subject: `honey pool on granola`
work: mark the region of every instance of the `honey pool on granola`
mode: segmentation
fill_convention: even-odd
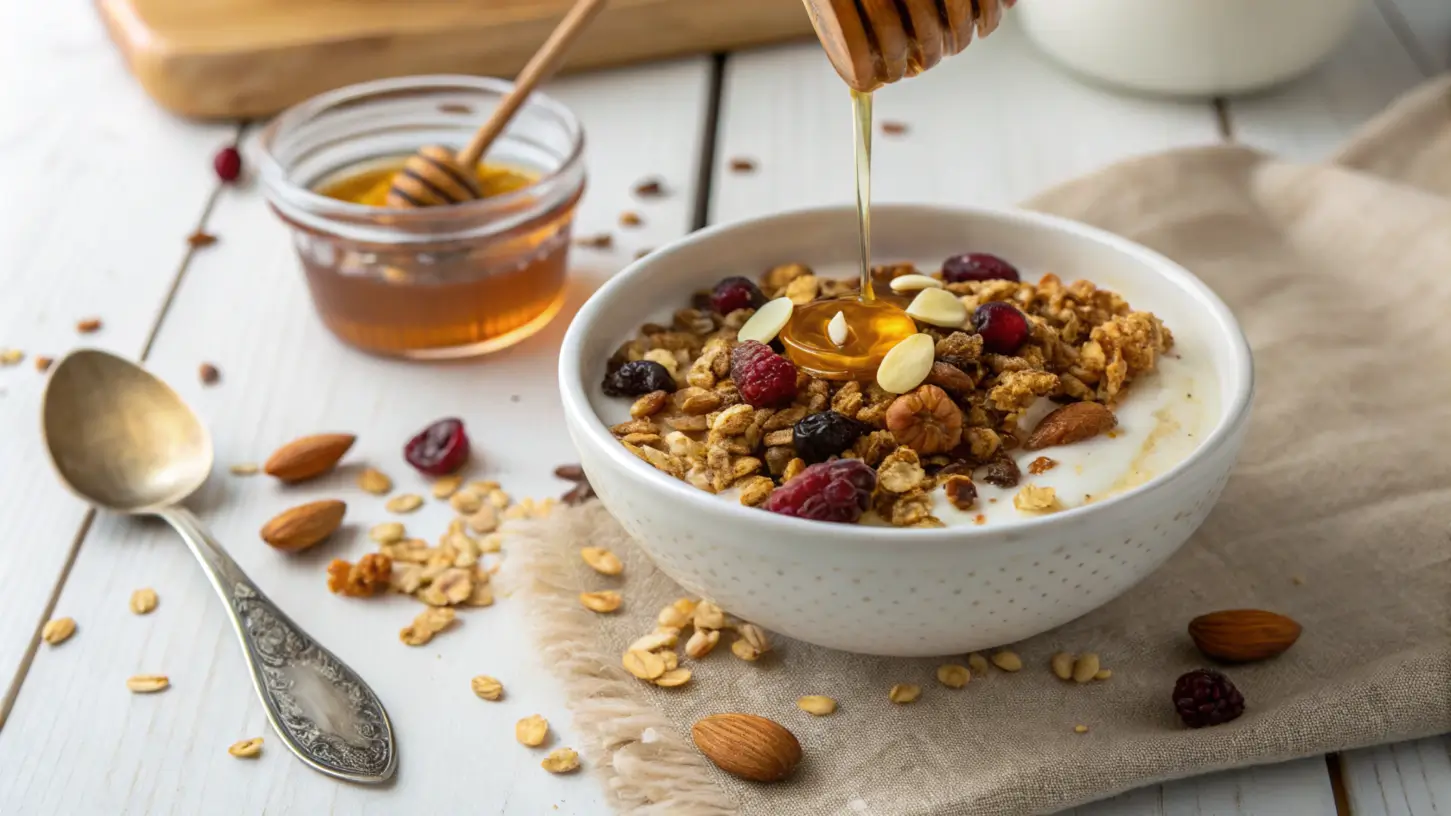
[[[873,268],[875,290],[911,314],[917,328],[868,371],[821,372],[818,357],[798,357],[790,335],[828,336],[846,352],[852,342],[824,301],[856,302],[857,282],[795,263],[774,267],[756,279],[729,276],[673,313],[670,324],[645,324],[608,361],[603,388],[608,397],[629,398],[629,416],[610,428],[623,445],[650,465],[697,488],[765,510],[808,519],[915,527],[968,526],[1012,523],[1090,503],[1138,486],[1173,467],[1197,448],[1217,410],[1216,382],[1206,362],[1179,358],[1170,329],[1149,311],[1137,311],[1123,296],[1082,280],[1067,284],[1051,273],[1030,284],[1011,263],[983,252],[950,257],[934,272],[907,262]],[[800,325],[803,314],[824,325]]]

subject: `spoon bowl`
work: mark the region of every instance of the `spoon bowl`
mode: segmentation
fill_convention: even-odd
[[[171,388],[145,370],[108,352],[87,348],[69,354],[55,366],[42,401],[42,436],[64,485],[90,503],[121,513],[147,513],[182,501],[206,481],[214,459],[210,435],[196,416]]]

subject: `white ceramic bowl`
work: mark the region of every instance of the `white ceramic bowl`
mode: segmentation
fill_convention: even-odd
[[[784,517],[708,494],[642,463],[610,436],[608,425],[627,417],[628,401],[604,397],[600,385],[608,356],[645,321],[668,319],[690,296],[726,275],[756,275],[772,265],[796,261],[833,272],[855,268],[855,210],[843,207],[799,211],[704,229],[654,253],[621,272],[593,295],[572,322],[561,349],[560,380],[566,420],[584,469],[603,503],[663,570],[689,592],[713,599],[729,612],[774,631],[819,645],[868,654],[918,656],[950,654],[1015,642],[1067,622],[1116,597],[1163,563],[1197,528],[1218,499],[1241,444],[1249,413],[1253,375],[1248,346],[1229,309],[1195,277],[1166,258],[1119,237],[1080,224],[1039,214],[921,206],[881,205],[873,209],[874,254],[879,259],[913,260],[933,268],[945,256],[971,250],[994,252],[1012,260],[1030,276],[1052,269],[1066,280],[1086,278],[1124,294],[1133,304],[1156,312],[1174,332],[1179,354],[1204,357],[1218,384],[1221,408],[1202,444],[1185,461],[1140,487],[1094,504],[1010,525],[937,529],[903,529],[822,523]]]

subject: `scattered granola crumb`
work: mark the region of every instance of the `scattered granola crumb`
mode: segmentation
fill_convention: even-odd
[[[1074,732],[1079,734],[1083,734],[1088,732],[1089,730],[1088,726],[1082,724],[1074,725]]]
[[[199,367],[198,373],[200,381],[205,385],[213,385],[220,381],[220,373],[216,366],[210,363],[202,363]]]
[[[438,106],[439,112],[449,114],[472,115],[474,112],[472,107],[468,105],[460,103],[443,103]]]
[[[657,178],[650,178],[642,181],[635,186],[634,191],[635,195],[642,198],[646,198],[663,196],[665,192],[663,181]]]
[[[973,519],[974,524],[979,526],[984,525],[987,521],[986,515],[981,514],[977,514]]]
[[[612,234],[608,233],[601,233],[593,235],[586,236],[576,239],[575,244],[585,248],[605,250],[611,249],[614,243]]]
[[[68,616],[47,621],[42,628],[42,639],[48,644],[53,646],[58,645],[69,639],[76,630],[76,622]]]
[[[387,554],[367,553],[355,565],[343,559],[334,559],[327,568],[327,584],[329,591],[351,597],[372,597],[388,587],[392,569],[392,560]]]
[[[94,333],[103,327],[102,321],[98,318],[86,318],[77,322],[76,329],[79,333],[86,334]]]
[[[479,675],[471,679],[471,687],[474,693],[481,699],[492,701],[498,701],[503,696],[503,685],[496,679],[486,675]]]
[[[881,124],[881,129],[884,134],[889,135],[903,135],[907,133],[909,129],[908,125],[900,121],[884,120]]]
[[[187,242],[191,248],[203,248],[216,243],[219,239],[214,235],[201,230],[197,230],[187,237]]]
[[[585,475],[582,467],[578,464],[564,464],[556,467],[553,472],[556,478],[570,481],[579,482],[585,480]]]
[[[729,164],[729,168],[732,172],[739,173],[753,173],[757,168],[757,164],[754,160],[743,157],[731,158]]]
[[[34,366],[37,371],[42,373],[46,372],[50,368],[54,361],[50,356],[36,356],[34,359]]]
[[[243,758],[251,758],[259,755],[263,744],[263,738],[258,737],[241,740],[231,745],[228,749],[228,753],[234,757]]]
[[[1100,669],[1095,675],[1093,679],[1096,681],[1102,681],[1112,678],[1113,672],[1109,669]]]
[[[580,767],[578,752],[566,747],[553,750],[541,763],[541,767],[551,773],[560,774],[572,772]]]
[[[620,225],[626,227],[637,227],[643,225],[643,218],[637,213],[633,211],[625,211],[620,214],[619,219]]]
[[[129,609],[135,614],[142,615],[149,614],[158,606],[158,597],[156,592],[148,587],[133,591],[129,601]]]
[[[234,464],[229,467],[229,471],[232,475],[239,476],[252,476],[257,474],[261,468],[255,463],[246,462]]]
[[[0,349],[0,365],[7,366],[16,364],[22,361],[25,356],[24,352],[17,349]]]
[[[1016,509],[1026,512],[1052,512],[1063,509],[1057,498],[1055,489],[1051,487],[1043,487],[1030,484],[1024,486],[1014,497],[1013,502]]]
[[[385,495],[390,492],[393,486],[391,478],[375,468],[369,467],[361,471],[357,478],[357,484],[364,491],[373,495]]]
[[[644,258],[654,251],[653,248],[643,248],[636,251],[633,257],[637,260]]]
[[[1029,474],[1034,475],[1038,475],[1054,468],[1059,462],[1046,456],[1040,456],[1031,461],[1028,467]]]
[[[1296,575],[1292,576],[1291,580],[1294,585],[1303,585],[1305,582],[1302,576]]]

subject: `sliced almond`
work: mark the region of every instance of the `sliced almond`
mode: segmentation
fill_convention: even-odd
[[[767,344],[773,340],[789,320],[794,308],[793,302],[786,296],[768,302],[755,312],[741,327],[738,332],[738,340],[742,342],[752,340]]]
[[[580,554],[585,563],[597,572],[604,575],[615,576],[619,575],[623,572],[624,566],[617,556],[607,549],[596,547],[586,547],[581,549]]]
[[[169,687],[169,678],[164,675],[137,675],[127,678],[126,685],[133,693],[153,693],[161,691]]]
[[[830,340],[839,347],[845,346],[849,335],[847,323],[844,312],[838,311],[834,317],[830,320],[827,326],[827,333]]]
[[[905,394],[920,385],[930,373],[935,355],[935,342],[932,336],[925,333],[918,333],[901,341],[884,355],[876,374],[877,384],[890,394]]]
[[[592,611],[603,614],[614,612],[620,608],[622,599],[618,591],[605,591],[580,593],[579,598],[581,604]]]
[[[958,297],[943,289],[930,288],[921,290],[906,309],[908,315],[921,322],[944,328],[961,328],[968,317],[967,309]]]
[[[798,708],[815,716],[826,716],[832,714],[837,708],[837,702],[831,697],[819,695],[808,695],[798,699],[797,704]]]
[[[909,274],[893,278],[889,284],[892,291],[901,293],[906,292],[923,290],[931,288],[938,289],[943,288],[943,282],[925,275],[915,274]]]

